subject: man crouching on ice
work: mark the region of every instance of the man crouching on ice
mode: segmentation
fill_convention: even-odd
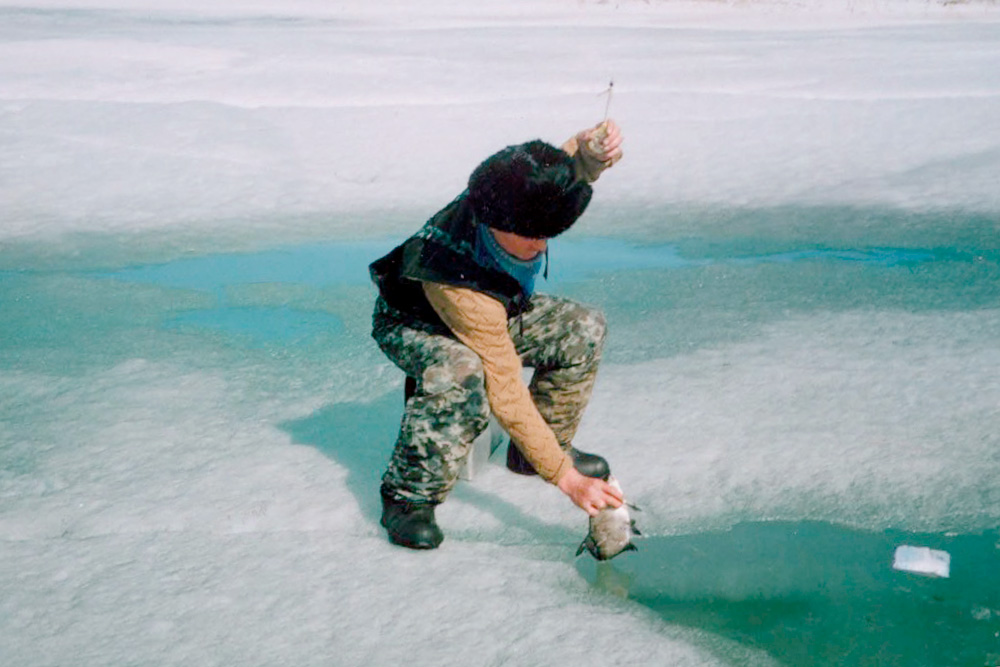
[[[394,452],[382,480],[382,522],[392,543],[416,549],[436,549],[444,538],[433,512],[452,489],[473,440],[487,428],[491,411],[512,438],[506,466],[519,474],[539,474],[592,516],[606,506],[619,507],[623,497],[605,481],[610,471],[604,458],[574,449],[571,442],[592,391],[605,337],[605,320],[601,312],[576,302],[533,292],[535,279],[547,258],[547,240],[567,230],[584,211],[592,195],[591,183],[621,158],[621,133],[613,120],[579,133],[558,148],[538,140],[505,148],[481,163],[470,176],[468,190],[431,218],[419,231],[369,268],[379,291],[373,315],[373,336],[381,349],[407,376],[407,402]],[[522,380],[522,365],[536,369],[529,387]]]

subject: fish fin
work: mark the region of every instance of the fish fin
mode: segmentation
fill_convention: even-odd
[[[587,534],[589,535],[582,541],[575,554],[577,557],[582,554],[585,549],[589,550],[593,554],[597,552],[596,545],[591,535]]]
[[[631,503],[626,503],[626,504],[631,510],[636,511],[642,511],[640,507]]]
[[[638,549],[634,543],[629,542],[622,550],[623,551],[638,551]]]
[[[631,533],[636,536],[642,536],[642,533],[638,530],[640,529],[636,528],[634,524],[631,527]]]

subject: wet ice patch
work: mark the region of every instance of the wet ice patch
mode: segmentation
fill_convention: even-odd
[[[598,564],[584,559],[575,563],[578,571],[598,591],[645,605],[669,623],[711,630],[742,645],[764,651],[783,664],[808,667],[871,665],[885,655],[909,665],[980,665],[995,649],[1000,624],[994,611],[1000,598],[1000,558],[994,546],[996,531],[967,534],[921,534],[895,530],[865,531],[836,524],[816,522],[751,522],[725,530],[647,538],[641,550],[627,558]],[[894,546],[902,541],[933,544],[933,552],[956,554],[953,578],[912,577],[891,567]]]
[[[340,319],[330,314],[304,311],[286,307],[264,308],[237,307],[227,308],[220,307],[189,312],[177,315],[165,322],[166,327],[182,330],[194,329],[215,331],[258,346],[306,344],[320,336],[338,333],[344,329]]]

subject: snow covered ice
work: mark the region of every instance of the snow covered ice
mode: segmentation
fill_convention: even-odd
[[[553,243],[549,289],[603,306],[611,323],[607,357],[577,445],[606,455],[642,514],[642,533],[697,550],[701,534],[746,546],[735,526],[766,521],[843,525],[861,533],[989,535],[1000,519],[1000,242],[1000,6],[908,0],[598,3],[579,0],[403,2],[40,0],[0,4],[0,612],[0,663],[12,665],[592,664],[792,664],[772,646],[699,623],[672,622],[656,604],[608,596],[582,576],[572,560],[587,521],[558,491],[492,464],[438,510],[446,541],[436,553],[414,553],[390,546],[378,524],[378,480],[392,445],[402,400],[402,378],[367,337],[372,299],[365,266],[459,192],[477,161],[503,145],[539,137],[556,143],[601,119],[608,79],[616,81],[611,113],[626,133],[625,159],[599,181],[593,206],[573,230]],[[765,554],[741,564],[719,556],[712,569],[689,560],[689,579],[652,579],[684,600],[708,592],[725,601],[799,590],[788,581],[812,572],[788,556],[781,577],[768,578]],[[950,579],[912,584],[961,603],[968,633],[1000,632],[1000,602],[969,597],[1000,582],[974,580],[956,555]],[[873,573],[891,570],[891,549],[870,563]]]

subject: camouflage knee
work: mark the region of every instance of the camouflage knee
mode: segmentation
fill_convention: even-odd
[[[522,322],[512,321],[509,328],[517,348],[526,365],[535,367],[564,368],[582,365],[595,367],[600,361],[607,332],[606,318],[599,309],[567,299],[538,294],[531,299],[532,308],[523,318]]]
[[[570,323],[564,335],[564,353],[567,359],[590,365],[595,365],[600,362],[607,333],[607,325],[604,313],[596,308],[581,304],[575,304],[569,319]]]
[[[519,330],[515,340],[518,350],[526,364],[536,369],[530,388],[536,406],[564,448],[570,446],[592,392],[606,337],[606,321],[602,311],[570,300],[537,294],[532,300],[532,309],[526,318],[523,334]]]

